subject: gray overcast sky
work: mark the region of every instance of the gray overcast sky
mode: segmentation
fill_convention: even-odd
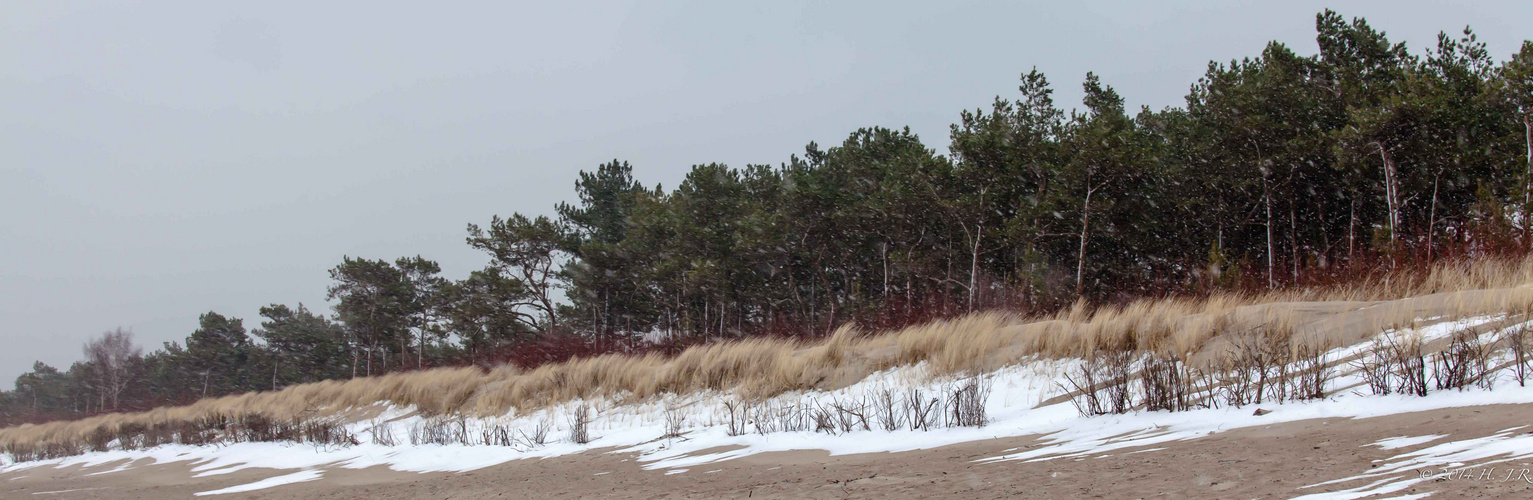
[[[1075,105],[1084,73],[1095,70],[1134,106],[1177,106],[1209,61],[1257,55],[1269,39],[1314,54],[1313,16],[1328,5],[1320,2],[1186,2],[1178,7],[1147,7],[1145,2],[871,3],[730,3],[422,2],[404,6],[370,2],[11,2],[0,6],[0,341],[0,388],[38,360],[66,369],[86,338],[117,326],[131,328],[147,349],[190,334],[199,314],[213,309],[258,326],[257,308],[278,301],[325,309],[326,271],[346,255],[385,258],[419,254],[440,261],[448,277],[460,278],[487,261],[464,244],[465,224],[512,212],[549,213],[556,202],[572,198],[575,173],[616,157],[632,162],[641,181],[674,187],[692,163],[780,163],[812,140],[830,146],[860,126],[909,126],[934,148],[945,152],[947,129],[961,109],[988,106],[995,95],[1013,96],[1020,73],[1035,65],[1050,76],[1061,104]],[[1348,2],[1331,2],[1344,16],[1361,16],[1420,53],[1438,34],[1472,25],[1500,61],[1517,49],[1533,16],[1533,2]]]

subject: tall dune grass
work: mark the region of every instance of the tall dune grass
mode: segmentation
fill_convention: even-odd
[[[78,450],[91,437],[192,422],[218,422],[254,416],[273,421],[296,422],[324,418],[356,421],[376,415],[380,403],[413,407],[425,414],[501,415],[532,410],[575,399],[604,397],[624,401],[701,391],[733,391],[742,398],[757,399],[797,390],[838,388],[849,385],[881,369],[925,363],[935,376],[985,372],[1030,358],[1086,358],[1102,351],[1151,353],[1192,363],[1216,363],[1230,341],[1255,330],[1279,336],[1294,346],[1343,346],[1362,341],[1387,328],[1407,325],[1424,318],[1453,318],[1496,313],[1528,315],[1533,304],[1533,259],[1480,259],[1444,263],[1422,272],[1396,272],[1370,281],[1319,289],[1284,290],[1257,294],[1219,294],[1203,297],[1146,299],[1115,306],[1093,307],[1084,303],[1045,317],[1026,317],[994,310],[883,333],[863,332],[846,325],[818,343],[759,337],[692,347],[675,356],[613,354],[549,364],[525,371],[509,365],[489,370],[473,367],[440,369],[298,385],[281,390],[205,399],[191,405],[0,429],[0,449]]]

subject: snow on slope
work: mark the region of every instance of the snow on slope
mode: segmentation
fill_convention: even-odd
[[[469,471],[521,459],[558,456],[609,447],[620,453],[637,453],[644,468],[678,474],[703,465],[766,452],[815,449],[837,454],[908,451],[1001,437],[1040,435],[1043,445],[977,460],[982,463],[1070,459],[1122,452],[1154,452],[1154,445],[1193,439],[1228,430],[1316,418],[1362,418],[1454,407],[1496,404],[1533,403],[1533,389],[1504,384],[1494,390],[1436,391],[1426,397],[1365,395],[1357,374],[1340,374],[1328,388],[1336,393],[1324,400],[1260,405],[1272,413],[1255,416],[1252,407],[1146,412],[1081,418],[1070,403],[1040,404],[1063,393],[1062,375],[1079,362],[1036,359],[981,376],[993,386],[985,407],[990,421],[986,426],[926,430],[855,431],[834,436],[807,431],[729,436],[721,408],[728,395],[712,393],[618,406],[608,401],[579,401],[521,416],[467,420],[468,434],[477,435],[486,424],[505,424],[528,432],[542,422],[556,425],[544,446],[408,445],[409,429],[423,420],[408,408],[390,408],[378,422],[406,444],[388,447],[369,442],[374,422],[357,422],[349,427],[364,443],[346,448],[286,443],[240,443],[224,446],[165,445],[146,450],[94,452],[74,457],[3,465],[0,474],[39,467],[95,466],[127,460],[125,464],[98,474],[116,473],[151,464],[189,462],[198,477],[225,474],[247,468],[266,468],[297,471],[249,484],[201,493],[210,495],[245,491],[320,478],[326,466],[357,469],[382,465],[401,472]],[[1504,460],[1533,456],[1533,437],[1505,433],[1476,440],[1449,442],[1399,456],[1388,465],[1351,479],[1381,478],[1370,486],[1323,494],[1317,498],[1355,498],[1401,490],[1415,480],[1388,476],[1403,470],[1477,460]],[[951,390],[955,380],[926,377],[923,365],[880,372],[853,386],[835,391],[785,394],[778,402],[811,401],[868,394],[879,388]],[[587,445],[569,442],[565,416],[577,405],[589,405],[598,410]],[[682,437],[665,438],[665,410],[687,404],[690,419]],[[1455,329],[1500,319],[1485,317],[1435,325],[1416,332],[1429,339],[1444,336]],[[1408,448],[1441,439],[1444,435],[1385,440],[1375,444],[1385,449]],[[1355,346],[1335,350],[1330,360],[1355,351]]]

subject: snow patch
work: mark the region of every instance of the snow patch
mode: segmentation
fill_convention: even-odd
[[[1533,433],[1515,433],[1521,426],[1483,437],[1446,442],[1419,450],[1400,454],[1383,461],[1382,465],[1360,474],[1305,486],[1301,490],[1357,481],[1373,480],[1366,485],[1332,492],[1319,493],[1297,497],[1310,500],[1357,499],[1399,491],[1421,482],[1432,481],[1462,472],[1466,464],[1473,464],[1472,471],[1486,471],[1485,466],[1516,460],[1533,458]],[[1517,479],[1516,476],[1491,478],[1497,480]],[[1515,474],[1519,470],[1513,469],[1507,474]],[[1427,436],[1437,439],[1447,436]],[[1432,441],[1427,439],[1416,444]]]
[[[319,479],[322,474],[319,470],[306,469],[298,472],[269,478],[251,483],[215,490],[195,493],[196,496],[202,496],[244,492],[274,487],[282,485],[315,480]]]
[[[1447,437],[1447,435],[1425,435],[1427,436],[1405,437],[1397,437],[1387,438],[1371,444],[1369,446],[1377,446],[1384,450],[1388,450],[1415,446]]]

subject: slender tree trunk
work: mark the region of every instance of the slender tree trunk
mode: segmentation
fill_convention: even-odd
[[[371,376],[372,357],[374,345],[378,342],[379,336],[378,337],[376,318],[378,306],[376,296],[369,308],[368,323],[371,333],[367,350],[367,362],[366,375]]]
[[[881,251],[883,282],[882,294],[886,307],[887,305],[889,290],[889,281],[890,277],[888,267],[888,242],[882,242]]]
[[[118,398],[120,392],[118,389],[118,376],[115,369],[109,369],[109,375],[108,380],[109,384],[108,389],[111,392],[110,397],[113,409],[115,411],[119,409]]]
[[[557,328],[557,320],[553,305],[549,296],[549,272],[553,264],[552,256],[549,256],[541,261],[541,267],[538,289],[538,297],[549,319],[549,326],[552,330]]]
[[[977,265],[983,231],[983,224],[979,224],[976,228],[971,254],[971,268],[969,284],[967,309],[971,313],[974,308],[975,294],[977,283]]]
[[[946,273],[942,282],[942,304],[944,313],[949,312],[948,309],[951,303],[951,288],[953,285],[953,259],[949,256],[944,259],[946,264]]]
[[[975,297],[977,284],[978,260],[982,243],[983,232],[985,220],[985,197],[988,192],[988,188],[980,189],[980,216],[975,226],[974,234],[972,236],[971,259],[971,264],[967,306],[968,312],[972,312],[974,308]]]
[[[1348,265],[1349,269],[1355,266],[1355,231],[1357,223],[1357,201],[1355,193],[1350,202],[1350,211],[1348,231]]]
[[[828,276],[824,273],[822,268],[821,276],[824,281],[825,291],[825,296],[829,306],[829,318],[824,331],[826,335],[830,334],[835,327],[837,311],[837,298],[832,292],[832,287],[828,280]]]
[[[1217,286],[1222,275],[1225,251],[1223,244],[1223,225],[1221,220],[1216,230],[1215,250],[1218,252],[1210,257],[1210,261],[1208,279],[1205,283],[1206,287],[1211,291]]]
[[[913,280],[907,272],[907,284],[905,288],[905,313],[907,322],[912,313],[913,289]]]
[[[1524,239],[1529,249],[1533,251],[1533,221],[1529,220],[1530,195],[1533,191],[1533,114],[1524,114],[1523,121],[1525,128],[1525,143],[1527,150],[1527,170],[1522,218],[1524,229]]]
[[[1329,239],[1329,235],[1328,228],[1326,224],[1327,218],[1327,213],[1324,202],[1317,200],[1316,206],[1317,212],[1316,220],[1319,221],[1318,226],[1320,230],[1321,242],[1321,251],[1317,252],[1317,263],[1319,268],[1323,270],[1328,269],[1330,261],[1331,243]]]
[[[818,281],[814,277],[810,277],[809,282],[810,286],[809,293],[809,302],[808,300],[809,310],[808,323],[812,325],[818,325],[818,313],[817,290]],[[817,254],[815,266],[818,274],[820,271],[820,258]]]
[[[1428,253],[1427,260],[1429,266],[1433,262],[1434,252],[1435,218],[1435,214],[1438,198],[1438,188],[1440,175],[1434,179],[1434,186],[1429,219],[1428,236],[1427,249]]]
[[[1290,239],[1291,251],[1292,285],[1297,286],[1299,277],[1299,248],[1296,229],[1296,205],[1291,199],[1289,203],[1290,213]]]
[[[1263,178],[1263,195],[1265,207],[1266,221],[1267,263],[1267,280],[1268,290],[1275,289],[1275,280],[1274,271],[1275,267],[1274,246],[1272,222],[1272,200],[1267,180],[1265,176]]]
[[[1083,280],[1084,276],[1084,269],[1088,239],[1089,229],[1090,202],[1095,189],[1089,185],[1089,175],[1088,177],[1088,186],[1083,203],[1082,224],[1078,254],[1077,277],[1077,297],[1083,296],[1084,284]]]
[[[1388,154],[1382,142],[1375,142],[1384,166],[1386,190],[1386,201],[1388,213],[1388,221],[1390,232],[1390,239],[1392,247],[1397,241],[1400,223],[1399,212],[1399,192],[1396,168],[1395,164]]]

